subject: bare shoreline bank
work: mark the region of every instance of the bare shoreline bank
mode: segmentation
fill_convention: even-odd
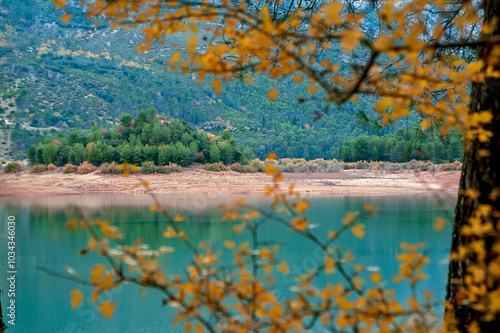
[[[186,168],[182,172],[165,175],[161,174],[145,175],[132,175],[127,178],[117,175],[103,174],[99,171],[83,175],[77,174],[63,174],[62,172],[52,171],[36,174],[25,172],[13,174],[0,174],[0,197],[59,196],[77,195],[95,193],[145,193],[144,187],[134,187],[141,179],[149,182],[149,192],[161,194],[173,194],[181,196],[189,196],[198,194],[214,196],[262,196],[266,185],[271,184],[271,178],[263,173],[244,174],[230,171],[212,172],[197,168]],[[408,170],[394,172],[361,170],[347,170],[335,173],[285,173],[284,187],[294,183],[297,191],[306,196],[400,195],[407,195],[431,193],[445,193],[449,195],[457,195],[460,176],[460,171],[444,171],[436,172]]]

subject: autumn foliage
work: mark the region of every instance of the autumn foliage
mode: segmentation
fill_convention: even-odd
[[[96,167],[86,161],[84,161],[78,166],[77,171],[78,173],[82,174],[86,174],[92,172],[96,170]]]
[[[273,180],[264,194],[272,200],[269,209],[252,206],[241,200],[234,201],[231,206],[223,206],[222,223],[234,222],[233,230],[237,235],[248,233],[250,241],[223,241],[224,250],[232,253],[232,261],[224,260],[220,249],[214,250],[210,243],[191,244],[189,237],[179,226],[186,221],[182,215],[170,212],[151,194],[155,203],[150,209],[162,215],[168,224],[163,234],[163,238],[179,238],[192,253],[194,261],[183,268],[185,274],[172,276],[160,264],[162,255],[175,255],[176,248],[163,246],[145,251],[141,239],[132,244],[125,244],[120,230],[107,221],[89,219],[79,210],[79,217],[68,222],[67,229],[82,229],[90,234],[88,246],[80,251],[81,256],[92,252],[107,259],[107,264],[96,264],[90,269],[88,281],[76,276],[67,276],[72,280],[93,286],[93,291],[86,296],[78,288],[70,292],[70,304],[75,310],[86,297],[99,304],[98,311],[107,319],[122,306],[100,298],[101,293],[117,288],[122,284],[128,282],[163,293],[167,305],[178,310],[174,324],[182,322],[186,331],[190,330],[215,332],[264,331],[270,332],[315,330],[336,327],[341,330],[358,329],[369,331],[379,328],[389,331],[410,331],[415,325],[429,328],[439,326],[432,314],[435,303],[430,293],[426,293],[423,301],[414,294],[404,302],[398,301],[393,290],[386,287],[384,276],[377,272],[366,275],[368,279],[362,278],[364,267],[357,265],[351,251],[338,249],[336,241],[347,231],[362,239],[365,234],[363,218],[368,215],[377,215],[377,209],[365,204],[362,211],[349,213],[326,234],[316,234],[310,227],[311,221],[304,216],[310,205],[292,186],[283,189],[280,184],[284,176],[270,163],[265,170]],[[278,297],[274,292],[275,274],[291,274],[286,258],[280,256],[279,243],[268,239],[262,241],[261,227],[267,223],[278,223],[316,245],[324,259],[306,274],[293,277],[295,294],[290,298]],[[391,280],[397,283],[407,283],[412,290],[426,277],[421,271],[428,260],[422,253],[423,244],[412,245],[401,243],[402,252],[397,258],[400,262],[400,273]],[[324,275],[339,276],[336,283],[318,284],[317,278]],[[149,187],[145,181],[141,186]]]
[[[353,101],[360,94],[377,96],[376,121],[382,126],[413,112],[419,117],[422,131],[437,127],[443,137],[455,127],[464,135],[465,157],[454,228],[444,330],[451,332],[496,331],[500,322],[499,232],[500,228],[498,158],[500,115],[499,87],[500,71],[500,2],[496,0],[470,1],[313,1],[309,2],[247,1],[150,1],[144,0],[84,1],[88,17],[106,17],[112,26],[125,28],[140,27],[145,36],[137,48],[139,52],[150,51],[155,43],[165,43],[170,34],[187,31],[186,52],[175,51],[167,62],[170,69],[194,74],[200,83],[208,78],[217,95],[222,92],[223,82],[237,78],[253,83],[252,74],[264,74],[277,79],[292,77],[295,83],[305,85],[309,94],[300,100],[322,98],[326,104]],[[137,245],[122,247],[121,255],[112,255],[106,240],[109,224],[97,223],[87,224],[95,243],[88,249],[105,255],[110,265],[109,271],[102,271],[94,284],[96,293],[127,281],[158,289],[166,295],[169,303],[180,309],[176,321],[185,321],[187,331],[196,323],[195,330],[224,331],[257,331],[314,330],[319,323],[331,331],[431,331],[435,325],[430,294],[422,305],[414,295],[401,305],[393,296],[393,291],[384,289],[381,276],[374,273],[371,286],[359,277],[361,268],[352,263],[352,255],[335,248],[335,241],[343,232],[350,231],[360,238],[364,236],[362,216],[375,213],[372,207],[365,207],[362,213],[348,215],[337,230],[330,230],[328,239],[309,231],[310,221],[302,214],[309,206],[293,189],[281,189],[279,184],[283,176],[275,165],[267,164],[264,169],[274,180],[265,193],[272,198],[271,213],[238,202],[228,208],[223,218],[240,221],[234,231],[250,233],[253,241],[245,244],[226,243],[226,247],[234,253],[234,260],[226,274],[221,274],[220,256],[207,246],[195,247],[177,227],[173,217],[156,203],[155,209],[163,214],[170,223],[165,235],[180,238],[193,253],[195,261],[188,269],[188,276],[169,280],[160,271],[155,256],[140,255]],[[279,248],[258,244],[259,227],[270,220],[283,224],[317,245],[324,254],[325,262],[304,276],[297,277],[295,298],[280,301],[270,291],[273,269],[287,273],[286,264],[279,260]],[[424,278],[420,271],[426,262],[419,245],[404,245],[407,254],[399,256],[401,272],[395,279],[409,283],[412,288]],[[339,274],[343,282],[337,285],[313,286],[312,282],[318,274]],[[127,273],[116,262],[128,259],[135,262]],[[106,316],[115,308],[103,302],[101,312]],[[271,101],[279,98],[280,91],[272,88],[268,94]],[[64,10],[66,0],[54,0],[56,7]],[[64,12],[62,19],[67,22],[70,13]],[[314,119],[322,118],[319,110]]]

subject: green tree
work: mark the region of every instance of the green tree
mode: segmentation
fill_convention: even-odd
[[[133,162],[133,151],[129,145],[130,144],[127,144],[121,149],[120,154],[120,162],[126,162],[130,163]]]
[[[144,160],[143,148],[142,145],[137,145],[134,147],[133,154],[133,163],[139,165],[141,165]]]
[[[144,144],[146,144],[150,142],[151,137],[152,133],[152,129],[150,125],[151,124],[145,124],[143,128],[142,127],[141,139]]]
[[[193,158],[191,151],[188,147],[184,146],[180,141],[175,144],[176,155],[175,153],[174,161],[178,164],[182,166],[186,166],[190,164],[192,162]]]
[[[56,163],[57,153],[59,149],[59,147],[55,144],[51,142],[42,146],[42,159],[44,164]]]
[[[180,142],[185,146],[189,146],[192,141],[194,140],[192,136],[186,132],[184,132],[181,137],[181,138]]]
[[[70,164],[78,165],[84,161],[84,155],[85,147],[80,143],[76,143],[70,150],[68,159]]]
[[[63,166],[69,162],[69,154],[71,147],[68,145],[64,145],[58,149],[57,157],[57,161],[56,165],[61,166]]]
[[[150,161],[155,162],[157,161],[158,153],[158,148],[154,147],[156,146],[151,146],[147,144],[143,147],[144,159],[146,161]]]
[[[97,143],[92,144],[92,146],[88,150],[86,156],[86,160],[90,163],[95,166],[99,166],[102,163],[103,159],[103,154],[101,150],[101,145],[102,145],[100,141],[95,142]]]
[[[353,145],[353,150],[352,155],[353,161],[369,160],[371,155],[371,146],[368,137],[364,136],[359,136],[354,140]]]
[[[175,144],[170,144],[162,146],[159,148],[159,152],[158,161],[159,165],[165,165],[172,162],[176,163],[178,156],[177,149]]]
[[[236,152],[236,151],[232,145],[228,142],[223,143],[219,148],[220,153],[220,157],[224,164],[228,165],[232,163],[236,160],[236,161],[240,159],[234,159]]]
[[[255,159],[255,154],[252,149],[248,148],[250,147],[245,147],[242,153],[245,158],[249,161]]]
[[[211,143],[213,144],[210,147],[209,155],[210,157],[210,162],[213,163],[219,162],[221,159],[221,153],[219,149],[215,143]]]
[[[33,165],[37,163],[38,163],[37,156],[37,147],[34,143],[33,146],[32,144],[28,150],[27,155],[30,164]]]
[[[193,141],[189,144],[189,148],[191,155],[191,160],[193,161],[198,160],[198,155],[199,149],[198,144],[194,141]]]
[[[133,117],[129,114],[125,114],[127,113],[123,114],[121,118],[120,119],[120,125],[124,127],[130,127],[133,120]]]
[[[108,145],[105,150],[103,156],[103,161],[109,163],[113,162],[114,161],[119,161],[119,157],[117,153],[117,149],[114,147],[110,145]]]
[[[102,136],[100,129],[95,125],[94,125],[89,132],[89,133],[87,136],[87,141],[90,142],[94,142],[100,140],[101,140]]]
[[[147,121],[147,115],[145,111],[141,109],[137,117],[136,118],[136,124],[137,128],[142,128]]]

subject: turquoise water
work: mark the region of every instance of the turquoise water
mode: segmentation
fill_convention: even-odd
[[[92,264],[100,260],[93,255],[77,256],[78,250],[86,246],[88,235],[82,231],[65,231],[64,226],[74,212],[63,205],[49,205],[43,202],[29,201],[21,199],[0,201],[1,222],[0,239],[1,287],[5,289],[7,275],[7,231],[7,216],[16,216],[17,277],[16,286],[16,326],[10,326],[8,332],[174,332],[170,325],[174,314],[173,309],[162,306],[162,296],[153,290],[147,290],[143,299],[139,288],[129,285],[103,295],[104,299],[113,300],[117,305],[112,319],[105,319],[96,310],[97,306],[86,299],[80,308],[73,311],[69,303],[69,291],[79,287],[76,283],[49,275],[36,269],[38,265],[64,274],[64,265],[68,265],[88,276],[88,271]],[[398,273],[398,263],[394,258],[400,251],[400,242],[416,243],[426,242],[425,254],[432,260],[424,272],[430,277],[419,286],[419,290],[433,290],[436,299],[443,299],[446,282],[447,266],[445,259],[448,255],[451,231],[450,226],[437,233],[433,228],[433,219],[438,216],[449,217],[453,210],[454,200],[437,200],[433,197],[348,197],[312,198],[308,216],[313,224],[320,224],[312,231],[324,239],[327,229],[337,229],[344,215],[348,212],[359,210],[365,202],[381,209],[378,218],[369,217],[363,221],[366,225],[366,236],[361,241],[348,232],[337,243],[343,249],[350,249],[357,257],[356,262],[379,270],[384,277],[390,277]],[[99,217],[115,221],[121,228],[127,241],[131,242],[140,237],[155,248],[161,245],[174,246],[176,251],[165,256],[164,265],[168,272],[177,273],[191,260],[191,253],[176,240],[161,238],[166,225],[158,215],[149,211],[149,207],[142,198],[134,205],[134,196],[129,197],[128,205],[117,205],[107,197],[99,196],[96,204],[96,197],[86,196],[81,198],[80,203],[84,205],[88,201],[94,203],[85,211],[92,217]],[[290,296],[290,287],[293,283],[292,276],[305,273],[324,259],[310,242],[274,223],[266,223],[261,228],[261,239],[276,240],[284,244],[280,250],[280,257],[289,260],[291,275],[278,275],[274,289],[278,297]],[[215,248],[220,248],[223,240],[243,241],[246,237],[234,235],[231,222],[219,222],[221,213],[217,208],[197,208],[190,211],[181,210],[189,218],[183,229],[194,243],[208,239]],[[397,284],[394,288],[402,301],[411,294],[406,284]],[[5,292],[2,296],[2,309],[5,317],[8,298]],[[336,277],[324,276],[316,282],[321,285]],[[85,295],[90,295],[91,291],[89,287],[80,287]]]

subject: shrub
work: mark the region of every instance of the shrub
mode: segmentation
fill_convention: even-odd
[[[358,169],[368,169],[369,165],[366,161],[358,161],[356,164],[355,168]]]
[[[78,166],[77,172],[81,174],[85,174],[90,173],[96,170],[96,168],[95,166],[91,164],[86,161],[83,162],[79,165],[81,166]]]
[[[230,170],[237,172],[242,172],[242,167],[240,163],[234,163],[229,166]]]
[[[155,162],[149,161],[145,161],[147,162],[143,162],[141,169],[141,173],[144,174],[153,174],[157,172],[157,168],[154,163]]]
[[[57,168],[56,165],[55,165],[51,163],[47,166],[48,170],[55,170]]]
[[[174,163],[170,163],[167,165],[158,167],[157,169],[157,173],[168,174],[176,172],[181,172],[182,170],[182,169],[178,164]]]
[[[442,165],[441,170],[441,171],[445,171],[460,170],[462,169],[462,163],[458,161],[455,161],[455,162]]]
[[[336,163],[329,165],[325,168],[325,172],[332,173],[339,172],[343,170],[344,168],[344,164],[342,163]]]
[[[63,173],[74,173],[77,171],[78,167],[72,164],[66,164],[63,169]]]
[[[31,169],[31,173],[40,173],[44,172],[48,170],[47,166],[43,164],[35,164]]]
[[[4,170],[5,173],[15,173],[23,171],[23,167],[22,163],[16,162],[11,162],[7,164]]]
[[[101,172],[107,174],[121,174],[123,173],[123,169],[117,169],[118,164],[117,163],[113,161],[112,163],[103,163],[101,166]]]
[[[426,162],[421,165],[420,166],[420,170],[424,171],[428,171],[429,169],[429,165],[430,167],[431,162]]]
[[[217,172],[224,171],[228,171],[228,169],[222,162],[219,162],[215,163],[208,163],[203,166],[204,171],[205,170]]]
[[[245,165],[241,167],[241,172],[246,173],[255,173],[259,171],[252,165]]]
[[[265,166],[263,162],[258,159],[254,159],[250,164],[251,166],[257,170],[257,172],[264,172],[265,168]]]

